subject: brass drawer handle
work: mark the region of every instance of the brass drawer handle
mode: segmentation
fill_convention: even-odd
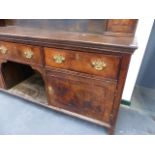
[[[4,46],[0,46],[0,53],[3,54],[7,54],[8,49]]]
[[[51,95],[53,92],[53,90],[52,86],[48,86],[48,91]]]
[[[53,59],[54,61],[59,64],[63,63],[65,61],[65,57],[59,54],[55,55],[54,54]]]
[[[100,59],[96,60],[93,60],[91,63],[94,68],[99,71],[100,71],[106,68],[107,66],[105,62],[100,60]]]
[[[28,50],[24,52],[24,57],[28,59],[32,59],[32,58],[34,54],[31,50]]]

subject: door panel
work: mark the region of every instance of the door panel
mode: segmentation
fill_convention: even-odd
[[[73,75],[57,73],[50,73],[52,74],[48,74],[48,90],[50,102],[49,104],[56,107],[62,108],[66,110],[80,114],[91,118],[109,123],[110,121],[110,116],[112,108],[115,89],[117,84],[113,83],[105,82],[92,79],[85,77],[81,77]]]

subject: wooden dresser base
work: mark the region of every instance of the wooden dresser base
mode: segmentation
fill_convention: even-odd
[[[24,99],[44,106],[70,115],[76,117],[98,124],[107,128],[109,132],[109,134],[113,134],[120,102],[129,63],[130,55],[125,55],[119,58],[120,63],[119,64],[119,77],[118,82],[112,79],[105,79],[100,76],[93,75],[87,74],[80,72],[66,70],[64,69],[47,66],[45,72],[42,68],[32,64],[23,64],[15,60],[9,60],[1,59],[1,84],[5,84],[3,85],[1,90],[8,93],[19,97]]]

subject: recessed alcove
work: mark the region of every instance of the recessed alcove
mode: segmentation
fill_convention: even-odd
[[[4,63],[2,63],[1,69],[5,87],[9,93],[13,94],[20,97],[33,101],[38,102],[42,104],[47,104],[47,99],[45,90],[45,86],[44,81],[40,73],[37,71],[31,68],[31,66],[14,62],[8,61]]]

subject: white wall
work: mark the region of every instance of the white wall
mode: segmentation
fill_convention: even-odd
[[[155,68],[154,70],[155,66],[155,23],[154,21],[153,26],[149,39],[145,52],[140,69],[136,83],[136,85],[142,86],[145,87],[152,89],[155,89]]]
[[[131,63],[130,64],[128,73],[123,94],[122,99],[130,101],[131,99],[132,94],[136,81],[138,75],[142,60],[143,56],[144,56],[145,50],[149,37],[152,27],[154,20],[155,19],[139,19],[138,26],[137,24],[136,36],[138,44],[138,48],[133,55],[131,59]]]

